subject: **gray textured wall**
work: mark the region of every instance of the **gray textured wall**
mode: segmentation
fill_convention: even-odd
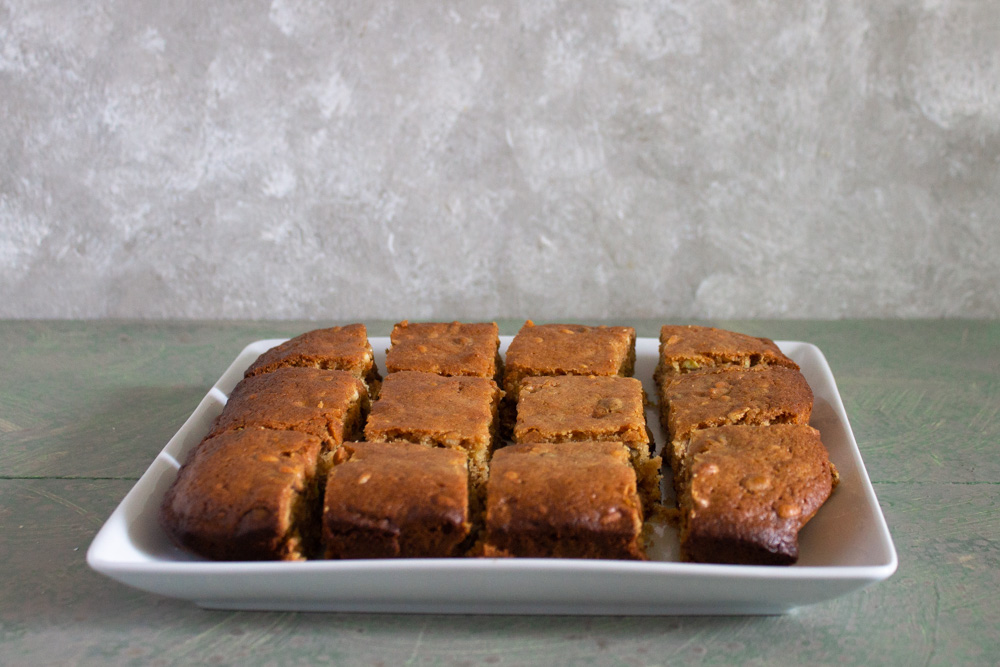
[[[812,2],[594,0],[309,2],[302,0],[192,2],[0,0],[0,317],[467,318],[969,316],[1000,317],[1000,3],[832,0]]]

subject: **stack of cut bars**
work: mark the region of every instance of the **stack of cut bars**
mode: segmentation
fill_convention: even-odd
[[[474,540],[491,455],[497,440],[500,391],[495,379],[501,376],[497,324],[400,324],[393,329],[384,382],[380,377],[362,324],[311,331],[265,352],[246,372],[205,439],[188,458],[161,505],[161,523],[175,544],[214,559],[263,559],[437,557],[464,555]]]
[[[333,469],[327,489],[324,525],[328,558],[371,557],[440,557],[465,555],[478,533],[490,459],[498,441],[500,391],[496,381],[501,372],[498,329],[496,323],[410,323],[404,320],[394,327],[386,359],[387,375],[379,398],[374,404],[365,431],[367,443],[348,444],[349,460]],[[386,549],[372,547],[385,543]]]
[[[469,465],[468,518],[453,551],[425,552],[419,555],[459,555],[622,558],[642,558],[640,539],[642,520],[632,460],[648,462],[649,440],[643,419],[641,387],[637,381],[624,378],[634,366],[634,333],[630,329],[566,325],[535,327],[529,321],[508,348],[506,365],[501,362],[496,324],[401,323],[394,328],[386,360],[388,373],[365,429],[368,449],[375,450],[376,442],[407,442],[425,446],[425,456],[462,453]],[[415,516],[432,523],[441,509],[424,494],[401,483],[395,489],[412,516],[392,518],[401,534],[418,532]],[[567,430],[539,431],[531,426],[532,402],[526,398],[542,380],[555,382],[555,398],[543,392],[537,396],[548,403],[534,412],[550,417],[536,425],[551,425],[552,416],[583,417]],[[349,466],[336,465],[329,478],[324,530],[330,545],[332,517],[345,514],[334,506],[335,498],[358,505],[370,494],[333,493],[331,487]],[[602,384],[574,394],[563,391],[559,382],[569,379]],[[504,428],[519,444],[501,448],[499,412],[505,414]],[[369,519],[385,518],[384,498],[367,509]],[[359,534],[357,523],[342,522],[353,537]],[[634,396],[620,387],[618,380],[639,391]],[[373,480],[379,473],[375,464],[367,472]],[[370,535],[357,538],[359,544],[372,542]],[[645,458],[629,455],[633,450],[645,452]],[[615,427],[598,428],[593,419]],[[505,391],[501,392],[495,381],[502,378]],[[407,460],[400,450],[396,463]],[[327,558],[340,556],[328,549]],[[363,446],[348,444],[346,450]]]
[[[650,456],[652,443],[645,421],[642,383],[631,377],[635,361],[635,333],[633,328],[552,324],[536,326],[529,320],[508,346],[504,374],[504,430],[512,435],[514,443],[495,454],[488,486],[483,551],[488,556],[605,558],[644,559],[642,528],[644,511],[659,503],[659,459]]]
[[[370,395],[378,392],[380,379],[363,324],[307,332],[263,353],[246,371],[204,440],[192,451],[166,495],[160,510],[160,523],[175,544],[206,557],[223,560],[299,560],[315,556],[321,550],[320,511],[326,474],[344,443],[361,437],[370,404]]]
[[[838,479],[818,432],[808,425],[814,396],[796,364],[770,340],[707,327],[667,325],[661,329],[659,361],[655,374],[661,422],[667,441],[663,448],[672,470],[680,522],[681,556],[688,561],[747,564],[791,564],[798,559],[798,532],[826,500]]]

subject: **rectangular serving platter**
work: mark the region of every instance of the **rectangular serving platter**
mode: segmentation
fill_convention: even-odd
[[[459,558],[282,562],[214,562],[195,557],[174,547],[160,528],[157,517],[162,498],[188,453],[201,441],[245,370],[260,354],[283,340],[251,342],[238,356],[104,524],[88,550],[87,561],[91,568],[117,581],[151,593],[192,601],[201,607],[230,609],[423,613],[623,615],[728,614],[779,614],[841,596],[890,577],[897,568],[897,555],[852,432],[830,367],[819,348],[806,342],[777,341],[780,348],[800,366],[816,398],[811,423],[818,429],[842,480],[832,496],[800,534],[800,562],[790,567],[720,565],[679,562],[676,530],[666,525],[657,526],[647,561]],[[652,376],[658,353],[657,339],[638,338],[635,374],[651,398],[656,396]],[[649,406],[646,417],[659,449],[664,439],[654,406]],[[379,368],[383,370],[388,338],[370,338]],[[500,351],[504,352],[512,337],[502,336]]]

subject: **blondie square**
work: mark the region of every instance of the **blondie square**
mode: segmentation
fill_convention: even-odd
[[[367,337],[366,327],[361,323],[315,330],[304,333],[266,351],[245,371],[245,378],[270,372],[278,368],[290,366],[349,371],[364,382],[371,396],[377,396],[381,379],[374,361],[373,351]]]
[[[680,493],[680,488],[687,476],[683,468],[688,442],[696,430],[726,425],[764,425],[776,423],[808,424],[812,412],[813,394],[801,371],[786,367],[774,366],[753,370],[720,369],[661,376],[657,384],[659,395],[660,421],[667,438],[666,451],[669,462],[674,471],[675,489]]]
[[[301,431],[321,438],[327,450],[332,451],[348,440],[360,439],[370,404],[363,382],[349,372],[305,367],[281,367],[271,372],[245,378],[234,388],[222,412],[213,425],[209,435],[216,435],[229,430],[260,428]]]
[[[395,325],[391,334],[391,346],[387,352],[386,363],[387,372],[410,371],[428,372],[448,376],[466,375],[490,378],[500,382],[502,363],[499,353],[499,332],[497,323],[411,323],[405,320]]]
[[[681,554],[684,559],[700,562],[777,565],[795,563],[798,557],[798,533],[830,495],[837,480],[837,474],[820,439],[820,433],[806,424],[778,424],[767,426],[726,426],[696,431],[685,458],[690,480],[679,502],[681,513]]]
[[[319,438],[299,432],[254,429],[228,432],[205,440],[193,451],[165,495],[160,511],[160,523],[175,544],[204,557],[221,560],[301,560],[313,555],[318,544],[319,460],[322,444]]]
[[[610,440],[622,442],[634,449],[649,450],[649,436],[646,426],[641,382],[636,378],[612,376],[556,376],[552,377],[527,377],[522,380],[514,436],[515,442],[554,442],[600,440]]]
[[[344,459],[331,469],[327,478],[323,516],[323,542],[325,557],[333,559],[415,557],[449,557],[462,555],[471,530],[469,480],[467,457],[463,451],[444,448],[432,448],[405,442],[391,443],[347,443],[338,453],[338,459]]]
[[[538,557],[640,559],[645,557],[640,538],[642,527],[642,513],[637,493],[635,472],[629,462],[628,450],[623,444],[608,442],[575,442],[571,443],[533,443],[512,445],[496,451],[487,490],[484,555],[490,557]]]
[[[657,379],[665,375],[682,373],[710,367],[733,366],[748,368],[760,365],[778,365],[798,370],[798,366],[780,351],[776,344],[769,339],[704,326],[665,325],[661,329],[660,338],[659,361],[655,373]]]
[[[365,439],[374,442],[405,441],[425,445],[464,450],[468,455],[472,479],[480,489],[488,476],[489,459],[495,445],[498,423],[498,409],[501,393],[495,382],[489,378],[462,376],[449,377],[414,371],[400,371],[387,375],[379,398],[373,405],[365,430]]]
[[[528,376],[591,375],[600,376],[629,376],[634,372],[636,331],[630,327],[608,326],[589,326],[573,324],[554,324],[536,325],[529,319],[508,346],[504,369],[503,389],[505,393],[504,426],[508,433],[513,428],[516,415],[515,406],[518,400],[521,381]]]

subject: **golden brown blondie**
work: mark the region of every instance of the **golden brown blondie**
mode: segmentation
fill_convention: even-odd
[[[604,442],[514,444],[497,451],[493,463],[493,470],[488,484],[484,555],[491,557],[539,557],[641,559],[645,557],[641,541],[642,513],[636,487],[635,473],[629,462],[628,449],[620,443]]]
[[[777,424],[768,426],[724,426],[695,432],[685,458],[690,480],[678,502],[682,521],[681,534],[682,557],[690,561],[747,564],[792,564],[798,559],[798,533],[830,495],[837,477],[817,430],[802,424]]]
[[[394,326],[390,339],[392,344],[387,352],[386,363],[387,372],[410,371],[428,372],[448,376],[466,375],[490,378],[499,382],[501,378],[502,363],[499,351],[498,325],[494,322],[486,323],[414,323],[404,320]]]
[[[323,516],[323,545],[326,558],[448,557],[461,555],[471,529],[469,479],[467,456],[460,450],[427,447],[407,442],[377,443],[346,443],[327,478]]]
[[[229,430],[261,428],[307,432],[322,439],[327,450],[332,451],[348,440],[360,439],[366,416],[370,406],[368,394],[362,381],[347,371],[325,370],[308,367],[280,367],[271,372],[245,378],[232,391],[224,408],[211,428],[210,435],[216,435]]]
[[[318,470],[322,444],[319,438],[299,432],[251,429],[229,432],[204,440],[189,456],[161,503],[160,524],[174,543],[199,555],[217,560],[300,560],[313,556],[318,542]]]

